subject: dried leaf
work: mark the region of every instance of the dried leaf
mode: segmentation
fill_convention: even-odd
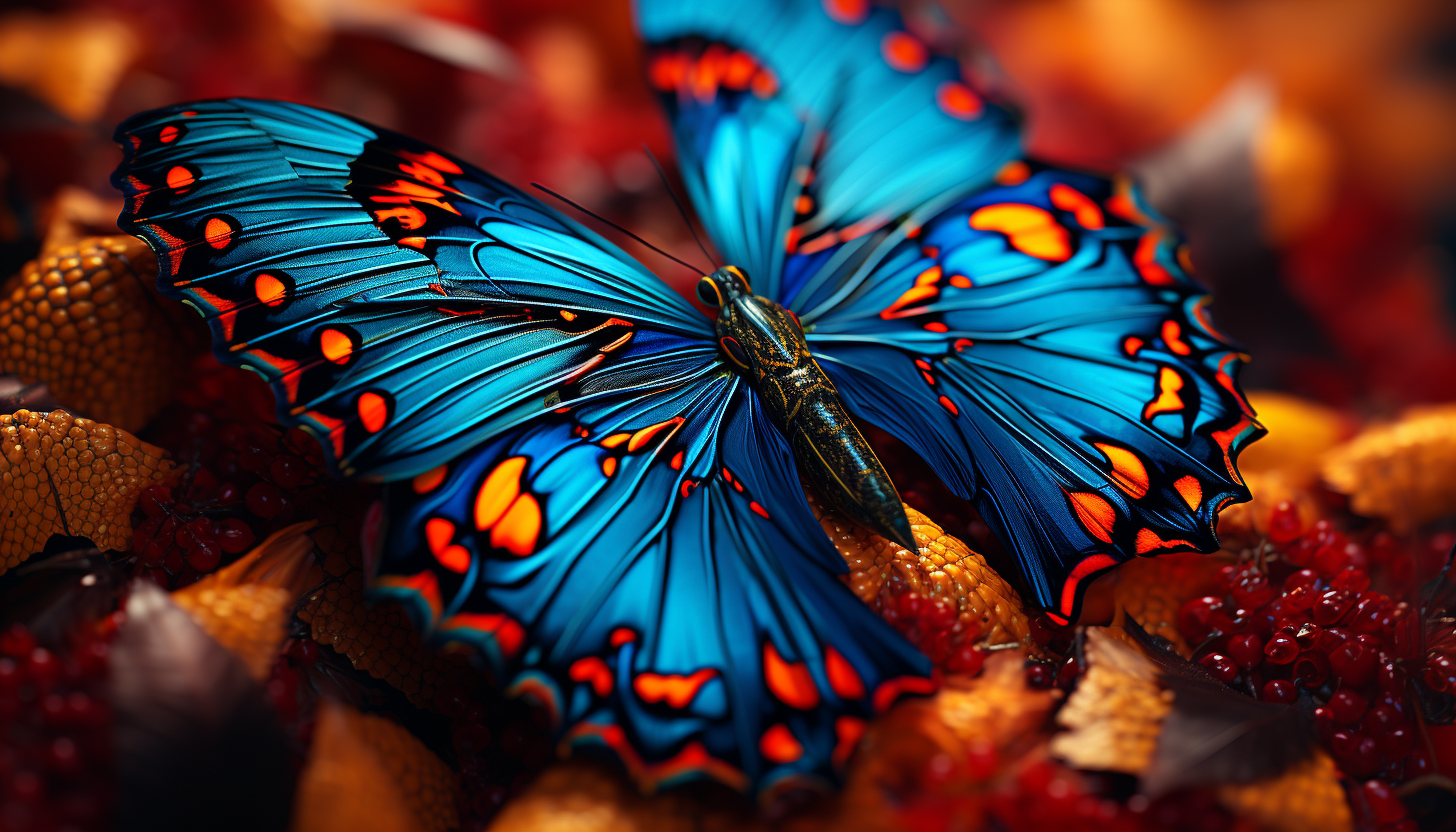
[[[1330,451],[1324,459],[1323,475],[1330,488],[1350,496],[1351,509],[1358,514],[1386,518],[1398,533],[1429,521],[1456,513],[1456,443],[1456,404],[1412,409],[1394,423],[1368,428],[1349,442]]]
[[[29,92],[59,113],[78,123],[90,122],[100,117],[123,73],[140,51],[141,44],[132,29],[117,17],[90,9],[83,12],[44,15],[28,12],[11,12],[0,19],[0,83]]]
[[[172,594],[172,600],[189,613],[202,629],[241,658],[256,681],[263,682],[268,678],[279,648],[287,636],[287,624],[292,615],[295,599],[310,586],[317,584],[323,574],[312,562],[313,541],[305,533],[315,524],[299,523],[275,533],[247,555],[225,568]]]
[[[1137,649],[1117,640],[1105,628],[1088,628],[1086,632],[1085,655],[1087,670],[1057,717],[1057,724],[1071,730],[1053,737],[1050,746],[1051,753],[1079,769],[1122,772],[1139,776],[1151,766],[1165,718],[1171,708],[1172,696],[1159,685],[1157,668]]]
[[[912,590],[928,598],[944,598],[955,603],[962,619],[976,622],[983,640],[990,644],[1017,643],[1030,644],[1028,618],[1017,592],[986,564],[985,559],[909,505],[904,506],[920,551],[914,554],[827,509],[815,495],[806,493],[812,511],[849,567],[848,585],[866,603],[877,608],[883,603],[883,592],[893,575],[900,579]]]
[[[1353,818],[1339,774],[1332,760],[1324,751],[1316,749],[1310,758],[1275,777],[1244,785],[1224,785],[1217,792],[1219,802],[1228,810],[1241,818],[1251,820],[1269,832],[1350,832],[1353,828]]]
[[[1241,473],[1283,471],[1295,482],[1311,483],[1318,479],[1323,453],[1353,435],[1356,427],[1355,421],[1345,413],[1310,400],[1275,391],[1253,391],[1248,394],[1248,400],[1258,414],[1259,421],[1268,431],[1267,435],[1241,452],[1237,465]]]
[[[1170,641],[1181,654],[1188,655],[1191,650],[1176,627],[1177,610],[1188,599],[1204,595],[1213,588],[1219,568],[1230,561],[1223,555],[1171,554],[1152,558],[1135,558],[1109,574],[1114,607],[1113,628],[1120,628],[1125,618],[1129,616],[1147,630]]]
[[[362,715],[347,706],[325,700],[319,706],[314,736],[305,768],[300,775],[291,828],[297,832],[396,832],[418,828],[420,821],[405,799],[401,786],[370,744],[358,731]]]
[[[767,828],[739,795],[712,788],[695,790],[671,789],[649,796],[642,795],[621,773],[594,761],[574,758],[548,768],[538,776],[524,792],[507,803],[490,827],[491,832],[697,832],[702,829],[717,832],[745,832]]]
[[[140,441],[125,431],[60,411],[43,414],[22,410],[0,419],[0,512],[0,574],[41,550],[53,533],[87,537],[100,549],[127,550],[131,539],[130,515],[143,488],[170,480],[176,467],[161,449]],[[57,500],[64,511],[65,526],[57,509]]]
[[[1201,665],[1188,661],[1129,620],[1125,628],[1158,671],[1161,684],[1173,694],[1173,707],[1166,717],[1152,763],[1143,776],[1142,790],[1154,798],[1183,787],[1249,783],[1273,777],[1308,759],[1315,746],[1310,724],[1295,707],[1257,701],[1234,691],[1212,677]]]
[[[86,238],[76,243],[49,248],[0,286],[0,373],[14,374],[27,383],[44,382],[62,406],[129,431],[141,429],[169,399],[187,360],[194,321],[168,309],[153,288],[158,268],[152,251],[136,237],[120,236]]]
[[[240,660],[207,635],[162,590],[148,581],[134,581],[125,608],[126,617],[110,649],[109,697],[116,715],[114,733],[118,799],[114,827],[121,832],[205,828],[243,832],[281,828],[287,821],[294,785],[287,744],[274,712]]]

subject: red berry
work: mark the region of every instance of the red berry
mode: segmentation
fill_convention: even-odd
[[[1279,679],[1275,679],[1265,683],[1262,690],[1262,699],[1282,704],[1290,704],[1297,700],[1297,689],[1290,681]]]
[[[239,518],[231,517],[219,521],[215,535],[219,545],[223,551],[233,555],[244,551],[251,547],[255,539],[254,533],[249,525]]]
[[[1228,632],[1233,629],[1231,620],[1223,610],[1223,603],[1221,599],[1211,596],[1188,600],[1180,607],[1177,618],[1178,628],[1185,638],[1194,643],[1200,643],[1216,632]]]
[[[1411,729],[1402,726],[1396,727],[1385,733],[1376,737],[1377,745],[1382,757],[1387,760],[1400,760],[1410,753],[1414,746],[1414,736]]]
[[[998,768],[999,756],[995,743],[985,739],[979,739],[971,742],[967,750],[965,761],[967,773],[972,781],[985,781],[994,775]]]
[[[1239,667],[1247,670],[1256,666],[1264,659],[1264,644],[1257,634],[1247,632],[1236,634],[1230,638],[1226,648],[1227,653]]]
[[[1292,672],[1293,676],[1305,689],[1310,690],[1320,687],[1327,680],[1329,673],[1328,661],[1324,655],[1316,650],[1302,652],[1293,663]]]
[[[1227,684],[1231,683],[1237,679],[1239,671],[1235,662],[1223,654],[1214,652],[1205,655],[1198,660],[1216,679]]]
[[[1378,780],[1369,780],[1361,787],[1361,793],[1373,819],[1378,826],[1397,822],[1407,817],[1408,813],[1407,808],[1389,784]]]
[[[973,675],[979,674],[984,663],[985,654],[980,648],[969,644],[963,644],[952,653],[946,666],[949,671],[960,674]]]
[[[1340,646],[1329,654],[1329,664],[1332,674],[1340,680],[1343,685],[1362,687],[1372,680],[1377,668],[1377,653],[1356,641],[1350,641]]]
[[[275,484],[286,490],[293,490],[303,483],[309,472],[309,468],[303,460],[295,456],[289,455],[278,457],[271,462],[268,469],[269,475]]]
[[[1381,691],[1389,693],[1403,693],[1407,683],[1407,675],[1403,668],[1392,662],[1382,664],[1377,673],[1377,683]]]
[[[1364,697],[1351,690],[1343,689],[1334,693],[1330,698],[1326,706],[1335,722],[1341,725],[1352,725],[1358,721],[1364,716],[1368,704]]]
[[[1042,662],[1029,662],[1025,670],[1027,686],[1033,689],[1048,689],[1052,687],[1055,679],[1055,674],[1050,664]]]
[[[1370,578],[1365,572],[1352,568],[1345,568],[1333,577],[1330,582],[1330,588],[1358,594],[1365,591],[1370,586]]]
[[[161,518],[148,518],[138,525],[133,532],[132,548],[134,552],[141,553],[147,544],[152,540],[161,524]]]
[[[1350,593],[1339,590],[1329,590],[1322,594],[1313,607],[1313,618],[1315,623],[1327,627],[1337,623],[1352,609],[1354,600]]]
[[[1230,589],[1230,595],[1239,607],[1250,610],[1261,607],[1274,599],[1276,592],[1270,586],[1266,575],[1260,572],[1252,571],[1242,575]]]
[[[200,573],[210,573],[220,565],[222,551],[218,543],[213,540],[206,540],[190,550],[186,557],[187,564]]]
[[[1278,665],[1284,665],[1292,662],[1300,655],[1300,647],[1293,637],[1282,633],[1276,633],[1264,647],[1264,654],[1271,663]]]
[[[1318,574],[1309,569],[1302,569],[1288,575],[1285,579],[1283,585],[1286,593],[1292,592],[1298,587],[1304,587],[1313,588],[1319,580]]]
[[[1323,640],[1324,630],[1316,624],[1310,623],[1303,623],[1294,633],[1294,638],[1301,650],[1316,649]]]
[[[283,495],[276,485],[265,482],[257,482],[248,490],[245,500],[247,508],[255,516],[266,519],[271,518],[278,514],[282,508]],[[902,605],[902,615],[904,610]]]
[[[457,685],[447,685],[437,689],[435,697],[436,709],[445,716],[453,719],[460,716],[464,712],[469,701],[469,697],[465,689]]]
[[[1272,512],[1268,528],[1268,536],[1271,541],[1280,544],[1288,543],[1298,538],[1303,531],[1303,525],[1298,507],[1288,500],[1277,502]]]
[[[162,485],[154,485],[142,490],[139,498],[138,505],[148,517],[157,518],[165,516],[173,501],[172,493],[169,487]]]
[[[37,646],[35,638],[23,624],[17,622],[12,624],[0,637],[0,655],[8,656],[18,659],[28,657]]]
[[[225,482],[218,486],[214,495],[214,499],[220,503],[231,503],[236,502],[242,499],[243,494],[237,485],[231,482]]]
[[[1362,720],[1361,729],[1364,734],[1378,737],[1394,729],[1405,725],[1404,717],[1395,709],[1383,703],[1370,708]]]

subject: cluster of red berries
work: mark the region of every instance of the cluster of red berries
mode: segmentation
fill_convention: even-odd
[[[112,799],[112,718],[106,696],[109,645],[119,619],[115,616],[104,619],[58,652],[40,644],[28,629],[16,623],[0,635],[0,831],[26,832],[66,828],[84,830],[108,828]]]
[[[541,723],[540,712],[527,709],[522,703],[499,699],[489,693],[472,697],[462,688],[442,687],[435,696],[436,708],[451,721],[451,741],[461,779],[461,789],[457,801],[463,829],[467,832],[481,832],[509,797],[519,793],[552,758],[552,748],[548,731]]]
[[[1012,776],[1004,779],[990,794],[986,811],[1004,828],[1027,832],[1059,832],[1070,829],[1097,829],[1101,832],[1222,832],[1236,828],[1235,819],[1219,806],[1210,790],[1184,790],[1153,800],[1138,794],[1122,799],[1112,796],[1118,790],[1115,780],[1075,772],[1049,759],[1038,759],[1024,766]]]
[[[976,675],[982,670],[986,652],[975,643],[981,631],[978,623],[973,616],[959,614],[955,603],[939,597],[929,598],[905,588],[903,582],[896,578],[887,582],[878,601],[880,615],[899,631],[938,667],[950,673]]]
[[[1433,771],[1431,757],[1415,740],[1418,716],[1410,696],[1410,668],[1421,665],[1419,617],[1408,603],[1372,589],[1372,574],[1386,587],[1407,586],[1415,573],[1414,559],[1385,531],[1357,540],[1322,520],[1304,530],[1295,507],[1285,501],[1275,508],[1269,533],[1274,550],[1262,559],[1225,566],[1220,573],[1217,593],[1185,602],[1176,619],[1181,634],[1196,648],[1194,656],[1215,678],[1259,699],[1292,704],[1303,690],[1316,700],[1315,721],[1320,735],[1346,776],[1358,779],[1380,776],[1397,783]]]

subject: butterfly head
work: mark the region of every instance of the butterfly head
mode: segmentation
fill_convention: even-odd
[[[701,301],[718,309],[717,331],[720,350],[728,364],[752,378],[779,375],[811,361],[802,327],[793,312],[766,298],[753,294],[746,274],[739,267],[729,265],[701,278],[696,290]]]

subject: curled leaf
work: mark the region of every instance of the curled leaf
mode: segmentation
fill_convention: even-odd
[[[0,418],[0,529],[0,573],[42,550],[53,534],[87,537],[100,549],[127,550],[132,535],[129,517],[143,488],[168,481],[176,468],[165,452],[117,428],[57,411],[42,414],[24,410]]]
[[[892,578],[898,578],[910,590],[928,598],[943,598],[955,604],[962,619],[976,622],[981,638],[988,644],[1029,643],[1029,620],[1018,594],[976,552],[908,505],[904,506],[920,551],[914,554],[824,507],[815,494],[806,494],[817,519],[850,568],[849,586],[865,603],[877,608],[882,602],[885,590]]]
[[[343,704],[324,699],[320,704],[313,743],[305,769],[300,778],[292,828],[301,832],[391,832],[406,829],[441,832],[460,826],[455,805],[456,777],[453,771],[408,730],[392,720],[360,712]]]
[[[267,679],[279,648],[287,636],[287,624],[298,596],[321,579],[323,573],[312,563],[313,542],[306,533],[314,523],[299,523],[279,531],[235,563],[174,593],[171,598],[190,615],[202,629],[241,658],[255,680],[261,683]]]
[[[1331,758],[1321,750],[1316,750],[1309,758],[1277,776],[1245,785],[1230,784],[1220,787],[1217,792],[1219,803],[1239,817],[1249,819],[1268,832],[1350,832],[1353,828],[1353,818],[1339,774]]]
[[[1057,715],[1057,724],[1070,730],[1053,737],[1050,746],[1051,753],[1079,769],[1121,772],[1141,776],[1152,764],[1164,720],[1172,706],[1172,695],[1160,687],[1158,669],[1139,650],[1116,639],[1105,628],[1087,628],[1084,652],[1087,668],[1067,702]]]
[[[1413,409],[1392,424],[1367,428],[1351,441],[1330,451],[1324,460],[1324,480],[1335,490],[1350,496],[1351,509],[1358,514],[1386,518],[1397,532],[1404,532],[1422,523],[1456,513],[1456,444],[1456,404]]]

